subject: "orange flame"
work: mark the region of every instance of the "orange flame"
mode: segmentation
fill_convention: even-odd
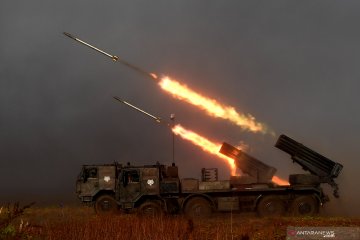
[[[189,141],[201,148],[203,150],[207,152],[217,156],[226,161],[229,165],[231,169],[231,173],[232,175],[236,175],[236,166],[233,159],[224,155],[222,155],[219,151],[221,147],[221,144],[212,142],[196,133],[186,129],[181,126],[182,125],[176,124],[172,129],[173,133],[180,136],[184,139]]]
[[[285,185],[290,185],[288,181],[281,178],[277,176],[273,176],[272,181],[273,182],[278,185],[284,186]]]
[[[164,90],[172,94],[177,99],[183,100],[204,110],[211,116],[228,120],[234,123],[244,129],[249,130],[253,132],[260,132],[264,133],[269,132],[264,124],[257,122],[253,116],[249,114],[245,115],[245,114],[238,113],[234,107],[224,105],[220,103],[213,99],[203,96],[187,87],[187,86],[169,78],[170,77],[163,77],[159,82],[160,87]]]

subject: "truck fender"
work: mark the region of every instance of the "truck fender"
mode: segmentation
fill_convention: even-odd
[[[181,209],[184,209],[184,207],[187,201],[192,198],[195,197],[201,197],[209,201],[214,209],[215,209],[215,203],[212,197],[209,196],[205,194],[199,193],[195,193],[197,194],[191,194],[186,197],[185,198],[182,202],[181,207]]]
[[[115,196],[115,192],[111,190],[101,190],[97,192],[96,191],[96,195],[95,193],[92,199],[92,201],[96,201],[97,198],[103,195],[111,195]]]
[[[257,206],[259,201],[260,201],[263,196],[262,194],[259,194],[257,198],[255,200],[253,206],[253,210],[255,210]]]
[[[144,195],[142,196],[135,202],[135,206],[138,207],[143,203],[149,200],[158,201],[161,203],[162,207],[166,207],[166,201],[159,195],[155,195],[147,196],[149,195]]]

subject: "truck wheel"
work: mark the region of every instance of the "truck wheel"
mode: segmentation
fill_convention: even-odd
[[[95,209],[96,213],[101,214],[108,214],[117,212],[118,206],[113,196],[109,195],[103,195],[99,197],[98,197],[95,203]]]
[[[318,213],[318,209],[319,209],[317,200],[314,196],[310,195],[305,195],[307,196],[302,196],[296,197],[292,203],[291,207],[291,211],[292,215],[297,216],[312,216]]]
[[[275,196],[266,196],[262,198],[258,204],[257,208],[257,212],[260,217],[267,217],[280,216],[284,215],[285,211],[285,207],[284,203],[279,197]]]
[[[163,214],[163,211],[160,204],[156,201],[147,201],[142,204],[141,204],[139,208],[138,213],[144,216],[155,217],[155,216],[159,216]]]
[[[210,202],[207,200],[203,198],[200,197],[196,197],[191,199],[186,203],[184,210],[185,215],[192,218],[203,218],[208,217],[210,216],[212,212],[212,208]]]

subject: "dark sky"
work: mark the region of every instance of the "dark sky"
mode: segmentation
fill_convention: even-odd
[[[326,208],[330,213],[359,216],[360,195],[358,191],[360,127],[359,89],[360,33],[358,28],[360,3],[356,1],[121,1],[14,1],[0,2],[0,201],[30,199],[40,202],[49,199],[58,202],[74,199],[74,183],[82,164],[109,163],[115,160],[125,163],[129,161],[135,164],[171,163],[171,132],[114,100],[112,96],[118,96],[156,115],[166,118],[175,113],[177,122],[217,142],[226,141],[235,145],[242,141],[250,146],[250,154],[277,168],[280,176],[286,179],[289,173],[302,173],[301,168],[292,163],[288,155],[273,147],[277,137],[246,132],[226,121],[210,118],[203,112],[166,94],[153,82],[64,36],[62,32],[69,32],[94,45],[150,71],[171,76],[204,94],[236,108],[240,112],[249,113],[268,125],[279,135],[284,133],[343,165],[344,169],[338,180],[341,198],[333,200]],[[182,177],[199,177],[201,167],[219,167],[222,179],[229,176],[228,167],[222,161],[203,152],[184,140],[176,139],[176,159]],[[332,194],[331,190],[325,187],[328,194]]]

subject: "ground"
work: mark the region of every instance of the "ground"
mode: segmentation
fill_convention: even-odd
[[[210,218],[197,220],[188,219],[181,215],[171,216],[163,216],[154,218],[150,217],[142,217],[135,214],[120,214],[102,216],[96,215],[91,207],[58,206],[42,207],[31,206],[30,208],[23,209],[20,207],[15,210],[14,205],[2,206],[0,217],[0,239],[66,239],[70,240],[87,239],[152,239],[156,240],[175,239],[183,240],[188,239],[266,239],[286,239],[286,230],[288,226],[321,226],[332,227],[336,226],[340,227],[347,226],[360,227],[360,218],[332,217],[307,217],[297,218],[293,217],[259,218],[252,214],[216,214]],[[12,213],[14,217],[10,224],[3,224],[11,215]],[[15,217],[16,212],[20,213]]]

